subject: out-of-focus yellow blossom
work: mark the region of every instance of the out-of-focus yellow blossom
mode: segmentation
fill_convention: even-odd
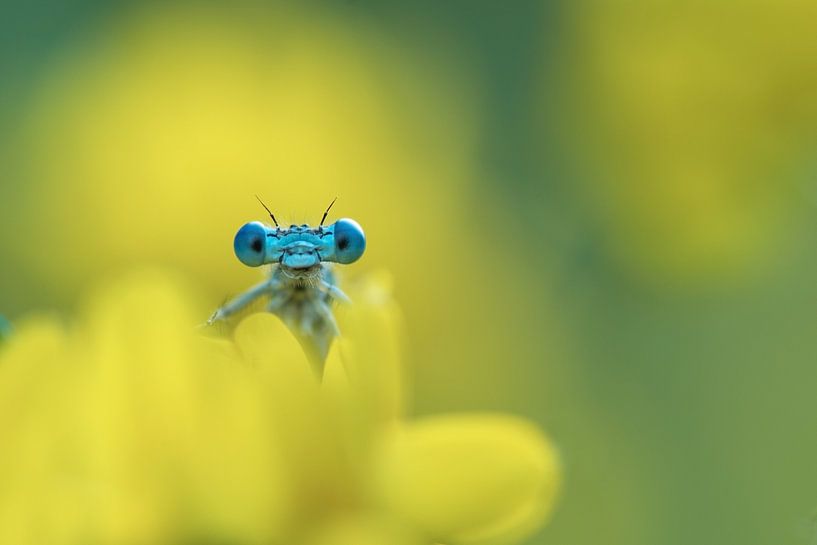
[[[422,238],[427,256],[453,250],[435,236],[448,226],[458,188],[467,180],[472,138],[464,85],[455,97],[456,70],[446,69],[444,78],[431,67],[422,67],[390,40],[364,25],[306,7],[187,3],[139,7],[93,32],[58,58],[27,106],[16,158],[29,183],[14,207],[20,213],[5,221],[27,232],[26,242],[0,248],[24,269],[48,279],[57,297],[75,291],[88,277],[136,263],[162,263],[189,271],[206,270],[200,282],[218,297],[254,280],[254,272],[234,261],[231,238],[244,222],[267,217],[252,195],[259,194],[283,223],[316,223],[333,197],[340,197],[332,213],[357,219],[368,232],[377,232],[367,255],[397,271],[422,267],[401,249]],[[53,263],[60,262],[60,278],[53,278]],[[82,241],[81,259],[74,244]]]
[[[558,464],[551,447],[534,426],[517,418],[499,415],[448,415],[424,419],[396,430],[390,435],[377,461],[382,495],[388,506],[407,519],[414,522],[442,541],[454,543],[487,543],[508,542],[531,533],[552,510],[558,474]]]
[[[469,185],[477,178],[474,83],[452,50],[419,55],[350,10],[315,9],[306,4],[187,3],[139,4],[115,18],[101,18],[55,56],[20,113],[21,129],[10,151],[20,176],[12,205],[0,217],[0,227],[26,236],[0,238],[0,253],[16,267],[4,269],[4,283],[22,287],[9,295],[15,309],[57,305],[68,308],[79,289],[103,275],[146,263],[172,267],[196,278],[210,313],[227,297],[259,282],[258,272],[239,264],[232,251],[232,239],[243,222],[268,219],[253,195],[260,195],[282,223],[317,223],[333,196],[340,196],[327,221],[350,216],[362,225],[370,241],[364,258],[348,272],[355,275],[375,263],[394,272],[397,296],[412,328],[411,356],[423,385],[423,399],[440,406],[450,396],[432,390],[470,372],[476,397],[512,393],[514,372],[500,372],[495,363],[502,358],[520,362],[531,357],[530,336],[517,319],[544,309],[517,275],[500,290],[490,288],[497,279],[507,277],[505,257],[516,250],[503,235],[485,242],[509,220]],[[444,298],[451,303],[442,307],[427,302]],[[478,305],[480,312],[460,312]],[[474,215],[483,206],[490,214]]]
[[[343,335],[330,352],[323,382],[316,381],[302,348],[278,318],[266,312],[249,316],[234,329],[234,343],[201,337],[193,329],[202,314],[178,283],[158,273],[146,273],[112,285],[94,296],[77,325],[67,329],[51,318],[35,318],[24,324],[0,356],[0,543],[66,545],[83,542],[117,545],[205,542],[334,545],[465,543],[470,544],[511,543],[530,533],[550,514],[559,479],[558,461],[547,439],[530,424],[510,416],[470,414],[406,419],[400,363],[400,321],[385,277],[375,275],[348,290],[356,303],[337,309]]]
[[[155,274],[108,288],[94,296],[76,325],[68,329],[51,317],[34,318],[20,326],[0,358],[0,542],[19,544],[72,544],[79,543],[146,544],[182,542],[204,536],[230,536],[240,542],[258,543],[277,533],[286,513],[272,424],[274,412],[267,390],[231,356],[230,348],[201,340],[192,331],[198,315],[178,292],[180,287]]]
[[[806,0],[785,0],[778,2],[610,2],[601,0],[572,4],[571,21],[574,43],[566,63],[566,99],[574,104],[573,115],[564,118],[567,132],[573,132],[589,182],[583,188],[587,202],[602,221],[611,251],[643,278],[658,283],[695,283],[738,278],[773,258],[797,204],[802,200],[802,176],[817,137],[817,46],[813,28],[817,4]]]

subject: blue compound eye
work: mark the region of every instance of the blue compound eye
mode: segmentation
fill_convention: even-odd
[[[366,243],[364,232],[358,223],[350,219],[341,219],[334,223],[335,258],[338,263],[347,264],[357,261],[363,254],[365,249]]]
[[[234,242],[234,250],[236,255],[241,262],[247,266],[256,267],[264,264],[266,253],[266,237],[267,232],[265,226],[259,222],[252,222],[246,224],[240,228],[235,237]]]

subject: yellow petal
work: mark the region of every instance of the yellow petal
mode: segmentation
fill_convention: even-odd
[[[201,338],[194,328],[204,314],[185,295],[183,285],[159,272],[136,273],[99,291],[93,299],[77,343],[78,357],[88,369],[86,413],[82,415],[89,433],[86,439],[93,479],[100,482],[101,493],[94,514],[102,539],[113,543],[125,538],[149,543],[170,534],[194,535],[214,533],[238,536],[250,542],[267,540],[283,517],[278,472],[280,464],[273,447],[272,420],[266,409],[265,393],[231,354],[214,340]]]
[[[300,524],[329,505],[355,501],[349,457],[344,455],[335,417],[320,395],[319,383],[313,373],[304,351],[292,333],[278,317],[269,313],[258,313],[245,318],[235,329],[235,337],[239,350],[258,372],[269,403],[268,411],[274,424],[276,440],[281,447],[281,458],[286,478],[286,495],[294,514],[289,520],[294,524]]]
[[[0,472],[0,543],[34,544],[39,542],[62,543],[77,539],[79,527],[77,520],[65,520],[77,502],[61,502],[54,493],[69,483],[76,445],[67,432],[72,426],[74,397],[66,386],[72,385],[70,363],[59,359],[66,350],[67,340],[60,324],[48,318],[38,317],[19,325],[16,335],[0,354]],[[54,456],[56,450],[62,457]]]
[[[519,418],[497,415],[451,415],[425,419],[392,432],[384,440],[377,467],[375,486],[380,497],[393,511],[426,531],[431,538],[446,543],[488,544],[509,543],[522,538],[540,526],[551,512],[558,487],[560,474],[558,459],[554,448],[535,426]]]
[[[404,404],[404,380],[400,355],[402,347],[402,322],[399,310],[391,295],[391,278],[384,270],[366,276],[348,289],[352,304],[338,306],[337,312],[341,335],[327,362],[328,387],[332,388],[331,381],[344,375],[361,417],[370,420],[372,424],[387,423],[402,415]],[[344,373],[339,373],[336,368],[338,363],[342,364]]]
[[[395,521],[385,519],[370,515],[351,515],[332,520],[319,528],[314,534],[306,540],[307,545],[426,545],[425,541],[419,536]]]
[[[294,336],[280,318],[268,312],[261,312],[247,317],[237,326],[234,334],[237,346],[247,361],[259,368],[263,375],[269,373],[274,375],[285,374],[293,380],[306,380],[310,367],[303,349]]]
[[[367,275],[345,288],[352,300],[350,304],[338,305],[337,312],[341,335],[333,345],[327,358],[321,391],[323,400],[331,410],[341,434],[345,456],[350,460],[352,472],[361,477],[370,473],[372,441],[403,414],[403,379],[400,359],[402,326],[399,311],[391,296],[390,277],[386,272]]]

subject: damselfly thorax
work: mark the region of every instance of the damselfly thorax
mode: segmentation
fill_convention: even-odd
[[[234,298],[216,311],[207,322],[211,325],[234,314],[261,297],[268,297],[267,310],[281,317],[302,344],[310,358],[322,363],[325,359],[332,341],[340,334],[331,307],[335,300],[349,301],[347,297],[338,287],[331,267],[333,263],[348,264],[357,261],[364,253],[366,242],[362,228],[352,219],[341,219],[328,226],[323,225],[327,215],[335,201],[331,202],[317,227],[304,224],[281,228],[270,210],[263,203],[274,225],[270,226],[259,222],[248,223],[239,229],[234,240],[234,250],[239,260],[247,266],[255,267],[272,265],[267,279]]]

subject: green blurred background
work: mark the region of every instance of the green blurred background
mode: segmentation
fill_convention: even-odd
[[[231,238],[242,222],[264,218],[252,195],[258,192],[285,221],[314,221],[337,193],[335,214],[358,219],[369,236],[368,256],[347,274],[388,267],[405,312],[414,414],[489,408],[519,413],[539,421],[560,446],[566,467],[565,491],[551,523],[530,544],[815,544],[817,461],[817,300],[815,248],[817,220],[817,4],[811,1],[611,2],[380,2],[350,0],[268,5],[250,2],[3,2],[0,23],[0,312],[14,320],[34,311],[56,309],[68,315],[96,280],[131,267],[156,264],[181,270],[213,307],[257,278],[232,257]]]

